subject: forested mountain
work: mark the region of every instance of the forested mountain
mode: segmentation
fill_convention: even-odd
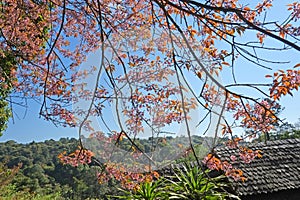
[[[82,165],[76,168],[69,165],[64,165],[59,161],[58,156],[62,151],[71,152],[78,146],[78,140],[62,138],[58,141],[51,140],[47,140],[44,142],[32,142],[28,144],[19,144],[13,141],[9,141],[0,144],[0,161],[2,164],[2,172],[4,167],[12,168],[22,162],[22,166],[18,172],[14,177],[9,184],[5,186],[1,185],[0,199],[47,199],[104,199],[110,192],[114,192],[114,188],[103,185],[98,184],[96,174],[98,169],[94,166],[84,166]]]
[[[80,165],[77,167],[62,164],[58,158],[58,155],[63,152],[71,153],[76,149],[79,143],[77,139],[62,138],[58,141],[52,140],[47,140],[43,142],[32,142],[28,144],[20,144],[13,141],[8,141],[4,143],[0,143],[0,161],[3,171],[11,169],[21,163],[23,165],[13,178],[10,183],[4,187],[0,193],[1,199],[35,199],[106,199],[111,195],[117,195],[119,191],[117,183],[111,182],[107,184],[99,184],[97,181],[97,173],[102,169],[98,166],[94,166],[91,162],[91,166],[85,165]],[[150,137],[149,139],[138,139],[134,142],[147,153],[152,146],[152,141]],[[169,152],[178,150],[175,146],[170,146],[161,138],[156,144]],[[125,138],[120,144],[123,149],[130,149],[130,143]],[[204,137],[193,136],[193,142],[196,144],[202,144]],[[206,147],[199,145],[195,149],[204,156],[206,152]],[[177,138],[167,138],[174,143],[183,143],[183,139],[179,137]]]
[[[8,141],[0,144],[0,199],[34,199],[39,200],[50,199],[108,199],[109,196],[116,195],[120,192],[118,189],[119,185],[113,181],[103,184],[99,184],[97,180],[97,173],[102,169],[98,166],[95,166],[93,162],[91,165],[80,165],[77,167],[62,164],[57,156],[63,152],[71,153],[78,147],[78,140],[73,138],[62,138],[58,141],[52,140],[47,140],[43,142],[32,142],[28,144],[20,144],[14,141]],[[299,138],[299,130],[292,129],[290,130],[285,129],[283,131],[270,134],[272,140],[276,139]],[[208,142],[210,138],[206,138],[193,136],[192,141],[196,144],[201,144],[195,147],[198,155],[204,156],[208,149],[204,144]],[[149,152],[152,146],[153,141],[150,139],[138,139],[135,141],[137,146],[145,152]],[[162,138],[155,143],[165,151],[171,152],[177,149],[169,145]],[[123,149],[130,149],[130,142],[124,139],[120,144]],[[184,141],[183,138],[167,138],[172,143],[178,143]],[[183,155],[178,161],[193,159],[193,157]],[[256,141],[263,140],[260,136]],[[17,171],[18,166],[21,168]]]

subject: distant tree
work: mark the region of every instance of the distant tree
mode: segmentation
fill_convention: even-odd
[[[276,130],[269,133],[269,137],[268,140],[274,140],[291,139],[300,138],[300,130],[296,128],[298,126],[296,125],[298,122],[294,124],[293,124],[286,122],[276,127]],[[263,134],[260,134],[258,138],[253,141],[255,142],[259,142],[257,141],[263,142],[261,141],[266,141],[266,139]]]
[[[294,125],[296,130],[300,130],[300,118],[298,118],[298,120]]]
[[[0,164],[0,183],[1,181],[0,187],[0,191],[3,191],[3,188],[9,184],[13,179],[16,174],[17,174],[19,170],[22,165],[20,164],[11,169],[8,168],[5,164],[1,163]]]

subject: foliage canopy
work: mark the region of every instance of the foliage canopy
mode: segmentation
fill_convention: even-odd
[[[286,16],[279,22],[268,18],[268,13],[272,12],[273,0],[263,0],[247,5],[238,0],[193,1],[189,0],[128,0],[124,1],[112,0],[42,0],[38,1],[24,0],[5,0],[0,3],[0,40],[1,86],[1,101],[8,98],[11,90],[18,101],[31,97],[41,102],[40,115],[58,125],[78,127],[82,140],[80,149],[71,155],[64,155],[60,158],[76,166],[80,162],[91,162],[90,156],[101,158],[109,173],[118,178],[124,177],[138,181],[140,176],[127,173],[129,169],[136,171],[148,171],[159,167],[158,152],[155,137],[174,135],[173,127],[178,123],[182,128],[180,134],[185,134],[187,141],[185,146],[167,161],[171,161],[183,152],[190,151],[196,157],[191,136],[193,134],[204,134],[213,129],[212,147],[217,146],[217,136],[227,136],[230,140],[226,143],[232,147],[239,147],[239,142],[258,133],[268,133],[280,120],[276,114],[280,98],[298,89],[300,81],[299,63],[289,64],[261,56],[262,52],[299,53],[300,49],[299,42],[300,29],[297,23],[300,17],[300,3],[291,1],[285,8]],[[249,63],[266,70],[266,83],[239,83],[234,70],[239,67],[237,59],[245,59]],[[152,136],[153,140],[150,153],[145,153],[136,143],[136,138],[144,134]],[[216,169],[231,169],[227,165],[211,155],[205,160],[210,167]],[[85,62],[89,53],[95,53],[99,62],[97,66],[91,66]],[[1,105],[0,116],[5,122],[9,116],[6,99]],[[241,147],[243,158],[255,158],[260,152],[248,151],[247,147]],[[228,69],[232,72],[231,83],[225,85],[220,80]],[[126,150],[117,147],[124,137],[130,141],[131,147]],[[95,141],[94,146],[100,147],[101,151],[91,152],[83,147],[92,148],[91,144],[85,141]],[[243,139],[239,135],[239,127],[250,130]],[[241,94],[236,88],[247,88],[257,92]],[[98,129],[92,121],[95,117],[104,128]],[[114,120],[109,117],[107,109],[113,112]],[[108,181],[110,176],[101,175],[102,180]],[[198,112],[198,119],[193,116],[192,111]],[[277,70],[279,64],[285,70]],[[83,64],[87,68],[78,70]],[[1,129],[5,128],[5,124],[1,124]],[[226,171],[226,175],[234,172]],[[214,117],[216,123],[212,123]]]

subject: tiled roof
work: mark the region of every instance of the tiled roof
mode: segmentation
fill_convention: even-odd
[[[257,158],[249,164],[244,163],[241,161],[233,163],[233,166],[242,170],[247,180],[243,182],[241,181],[236,182],[232,181],[237,193],[240,195],[251,195],[269,193],[286,190],[293,189],[300,189],[300,139],[289,139],[285,140],[269,141],[266,143],[259,143],[252,145],[251,143],[250,148],[254,150],[262,150],[262,158]],[[233,154],[237,154],[236,150],[227,147],[221,148],[215,150],[217,155],[224,160],[229,159],[229,156]]]

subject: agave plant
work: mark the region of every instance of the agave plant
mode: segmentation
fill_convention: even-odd
[[[124,192],[124,196],[116,196],[115,198],[121,199],[134,200],[167,200],[171,199],[202,200],[212,200],[235,199],[239,199],[239,197],[229,192],[230,184],[226,181],[226,177],[223,175],[218,176],[213,178],[209,176],[209,170],[204,170],[197,166],[192,166],[186,163],[180,167],[175,167],[173,175],[166,177],[162,178],[156,181],[151,182],[147,182],[141,183],[139,189],[132,191],[121,190]]]
[[[116,196],[114,197],[119,199],[136,200],[163,200],[168,199],[168,195],[167,194],[163,189],[163,185],[164,179],[159,179],[159,180],[148,182],[147,181],[140,184],[138,188],[138,189],[131,191],[120,189],[125,194],[121,196]]]
[[[169,199],[178,199],[201,200],[210,200],[233,199],[239,199],[239,197],[224,190],[229,187],[229,183],[226,182],[226,177],[222,175],[217,177],[211,178],[208,174],[209,170],[204,170],[197,166],[192,167],[190,164],[185,164],[180,167],[176,167],[174,170],[174,175],[167,178],[168,182],[165,187],[169,192]]]

